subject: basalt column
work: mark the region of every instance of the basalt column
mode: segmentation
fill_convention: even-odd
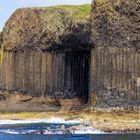
[[[105,48],[100,47],[93,49],[92,48],[91,57],[90,78],[90,91],[92,98],[91,98],[93,103],[96,103],[97,106],[117,106],[127,104],[139,105],[140,93],[140,73],[139,69],[140,65],[140,53],[138,49],[125,47],[123,48],[110,48],[112,47]]]
[[[52,64],[52,66],[51,64],[53,74],[52,75],[52,80],[50,79],[52,82],[51,88],[52,86],[52,91],[55,95],[56,96],[63,96],[64,100],[66,98],[72,98],[79,97],[83,102],[87,102],[88,100],[88,87],[89,61],[89,52],[87,51],[71,51],[67,52],[57,52],[53,53]],[[48,91],[47,93],[49,93]],[[49,87],[50,89],[50,86]]]

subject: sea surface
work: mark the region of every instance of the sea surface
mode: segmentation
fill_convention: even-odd
[[[69,134],[65,135],[39,135],[31,134],[32,135],[27,134],[29,135],[25,134],[27,135],[19,134],[18,135],[12,134],[14,135],[10,134],[0,134],[0,140],[140,140],[140,135],[129,134],[125,135],[126,134],[116,135],[118,134],[113,135],[111,134],[107,135],[105,134],[101,135],[97,134],[99,135],[93,134],[77,134],[73,135]]]
[[[0,140],[140,140],[140,135],[136,134],[108,134],[100,130],[95,129],[87,125],[82,124],[78,121],[76,120],[72,120],[66,121],[62,119],[57,118],[53,118],[49,120],[42,119],[44,120],[0,120]]]

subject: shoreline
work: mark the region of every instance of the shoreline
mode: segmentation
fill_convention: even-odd
[[[124,133],[140,133],[140,110],[130,110],[132,111],[124,110],[111,110],[113,111],[105,110],[94,110],[92,111],[88,108],[80,111],[75,111],[67,113],[59,112],[20,112],[16,113],[12,112],[0,112],[0,119],[3,120],[30,120],[37,119],[49,119],[53,117],[65,119],[66,121],[71,120],[78,120],[83,124],[91,126],[96,129],[103,131],[107,133],[117,134]]]

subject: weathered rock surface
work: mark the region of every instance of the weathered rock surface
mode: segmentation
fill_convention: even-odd
[[[67,105],[69,110],[76,106],[80,106],[80,102],[74,99],[80,98],[85,99],[85,104],[93,97],[90,102],[97,107],[104,107],[131,106],[139,106],[140,102],[140,86],[139,82],[140,76],[140,55],[139,51],[140,41],[140,2],[137,0],[132,1],[130,0],[126,1],[120,0],[93,0],[92,5],[91,22],[90,19],[90,10],[89,5],[77,6],[61,6],[45,8],[32,8],[18,9],[11,17],[6,24],[2,33],[1,40],[1,45],[5,51],[4,60],[1,69],[1,78],[0,87],[4,90],[8,90],[21,92],[35,96],[48,97],[48,102],[53,103],[57,100],[53,99],[61,92],[64,99],[61,103],[57,103],[62,105],[62,110],[65,110],[65,106]],[[62,51],[53,51],[51,53],[45,50],[53,50],[57,49]],[[44,103],[46,100],[44,99],[40,102]],[[27,101],[31,99],[26,99],[23,101]],[[65,89],[70,92],[65,92]],[[43,50],[41,51],[35,51],[37,50]],[[55,93],[59,93],[56,96]]]
[[[96,47],[100,46],[101,47],[133,47],[140,48],[140,1],[138,0],[126,0],[128,1],[122,0],[93,0],[92,5],[92,30],[91,28],[92,36],[92,40]]]
[[[60,107],[60,104],[57,104],[56,100],[52,99],[51,101],[49,98],[43,98],[42,100],[42,97],[36,97],[29,95],[25,95],[21,93],[17,92],[12,92],[12,93],[5,91],[7,92],[0,91],[0,103],[1,109],[0,107],[0,112],[13,112],[30,111],[52,111],[54,112],[59,111]]]
[[[103,107],[108,108],[106,107],[127,106],[140,106],[139,98],[140,100],[140,88],[138,80],[140,76],[139,70],[140,68],[140,37],[140,1],[136,0],[130,1],[132,0],[123,1],[125,0],[93,0],[92,4],[91,25],[91,40],[95,47],[91,53],[91,66],[90,81],[91,87],[90,91],[93,95],[91,101],[95,105],[99,107]]]
[[[65,46],[71,46],[78,47],[88,43],[89,39],[89,22],[88,22],[90,15],[90,5],[83,5],[79,6],[60,6],[44,8],[33,8],[17,9],[7,22],[3,30],[3,44],[2,42],[3,47],[7,50],[12,50],[12,49],[16,50],[18,49],[22,50],[29,49],[37,49],[46,50],[46,48],[51,47],[55,47],[60,45]]]
[[[82,5],[78,6],[61,6],[42,8],[29,8],[17,9],[9,19],[6,24],[2,32],[1,37],[1,46],[4,50],[4,54],[3,61],[0,66],[0,85],[1,89],[5,91],[9,91],[13,94],[15,91],[19,93],[19,96],[15,95],[8,97],[5,102],[2,102],[3,108],[4,111],[8,98],[11,102],[15,97],[15,105],[11,108],[16,110],[28,108],[32,102],[38,105],[32,105],[40,110],[44,110],[44,105],[47,109],[46,104],[59,106],[65,103],[57,102],[54,94],[59,92],[65,94],[65,98],[74,98],[83,94],[83,81],[88,81],[79,78],[83,72],[85,65],[81,62],[88,63],[88,58],[85,58],[83,52],[77,53],[69,53],[65,54],[65,50],[71,51],[84,50],[89,50],[90,46],[89,40],[90,36],[90,5]],[[33,99],[29,97],[19,101],[19,98],[21,98],[21,93],[23,93],[27,96],[36,96]],[[59,53],[51,52],[47,52],[53,49],[60,49]],[[65,93],[64,93],[65,89],[70,90],[70,97]],[[70,102],[70,111],[74,103]],[[75,80],[75,72],[79,72]],[[73,63],[78,63],[78,66],[73,66]],[[84,89],[87,90],[88,86]],[[87,69],[84,71],[88,71],[88,67]],[[75,84],[77,81],[78,85]],[[40,100],[40,103],[37,101]]]
[[[61,112],[65,113],[75,110],[79,110],[80,109],[82,104],[81,103],[81,102],[79,98],[76,98],[72,99],[60,99],[60,102],[59,100],[61,107],[62,108],[58,111],[60,112],[63,113]]]

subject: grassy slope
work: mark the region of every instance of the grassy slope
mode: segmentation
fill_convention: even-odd
[[[61,5],[57,6],[43,7],[35,7],[31,9],[33,9],[46,11],[50,11],[51,14],[52,12],[52,14],[58,11],[62,10],[66,12],[71,15],[71,17],[75,20],[85,20],[89,19],[90,15],[90,5],[88,4],[84,4],[86,5]]]

